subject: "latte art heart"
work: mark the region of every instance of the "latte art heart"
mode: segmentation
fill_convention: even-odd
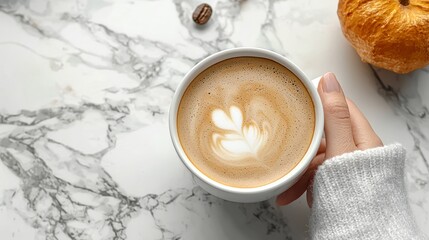
[[[269,132],[269,126],[267,122],[263,122],[261,130],[256,123],[252,122],[246,125],[243,124],[243,112],[236,106],[231,106],[229,110],[229,114],[220,109],[215,109],[212,113],[212,121],[219,131],[214,132],[212,136],[212,142],[211,146],[214,153],[224,160],[235,161],[250,157],[258,159],[258,151],[266,145]]]

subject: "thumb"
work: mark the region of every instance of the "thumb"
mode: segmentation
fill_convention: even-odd
[[[325,125],[326,149],[326,153],[325,158],[327,159],[344,153],[353,151],[357,149],[355,142],[354,143],[350,114],[346,99],[339,83],[333,73],[327,72],[322,78],[319,84],[318,89],[323,105],[325,116]]]

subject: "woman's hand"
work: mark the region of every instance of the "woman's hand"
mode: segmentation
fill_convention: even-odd
[[[308,169],[300,180],[292,187],[278,196],[276,201],[280,205],[285,205],[290,203],[297,199],[307,190],[307,201],[310,208],[312,204],[312,183],[318,166],[322,164],[327,159],[350,152],[357,150],[363,150],[376,147],[383,146],[382,142],[372,128],[368,121],[355,104],[346,98],[334,74],[332,73],[326,73],[322,78],[319,84],[318,89],[323,105],[325,116],[325,137],[322,141],[316,156],[311,163]]]

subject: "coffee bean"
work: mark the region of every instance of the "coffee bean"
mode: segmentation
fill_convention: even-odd
[[[192,17],[194,22],[200,25],[207,23],[210,18],[212,14],[212,10],[211,6],[206,3],[204,3],[199,5],[198,5],[196,9],[194,11]]]

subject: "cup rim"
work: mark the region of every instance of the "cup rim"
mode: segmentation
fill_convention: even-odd
[[[322,103],[319,95],[313,84],[301,69],[287,58],[279,54],[272,51],[260,48],[246,47],[239,47],[220,51],[205,58],[194,66],[183,78],[176,89],[172,101],[169,112],[169,125],[170,135],[175,149],[181,160],[188,169],[197,177],[202,181],[213,187],[229,193],[246,194],[258,194],[274,190],[280,188],[286,184],[295,180],[303,174],[316,154],[320,144],[323,135],[324,117]],[[190,161],[183,148],[178,137],[177,124],[177,115],[179,106],[183,95],[186,89],[196,76],[209,67],[217,63],[235,57],[260,57],[269,59],[278,63],[287,68],[298,77],[305,86],[311,97],[313,102],[315,113],[315,125],[312,140],[304,156],[292,170],[282,177],[268,184],[261,186],[249,188],[242,188],[225,185],[210,178],[203,173]]]

